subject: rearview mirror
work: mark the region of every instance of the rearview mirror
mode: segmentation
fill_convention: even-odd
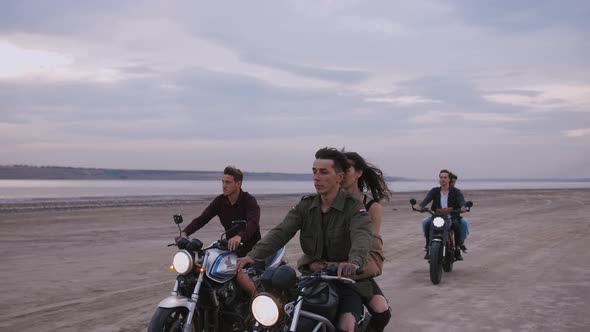
[[[417,201],[413,198],[411,199],[410,200],[411,205],[415,205]]]
[[[182,223],[183,221],[183,216],[178,214],[173,216],[174,222],[174,223],[178,225]]]
[[[466,204],[467,207],[470,208],[473,206],[473,202],[471,201],[467,201]]]

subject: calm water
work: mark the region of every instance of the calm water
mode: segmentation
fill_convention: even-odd
[[[0,180],[0,202],[19,202],[37,200],[70,199],[108,197],[139,196],[209,195],[216,195],[221,193],[221,181],[179,181],[133,180]],[[576,188],[590,188],[590,182],[556,181],[474,181],[464,180],[458,187],[463,190],[502,189],[553,189]],[[271,194],[312,193],[314,189],[311,181],[248,181],[243,184],[243,189],[253,194]],[[397,192],[426,191],[431,188],[438,185],[436,181],[400,181],[390,183],[391,187]]]

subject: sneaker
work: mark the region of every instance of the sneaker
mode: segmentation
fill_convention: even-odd
[[[461,251],[466,252],[467,251],[467,247],[463,244],[461,244],[460,247]]]
[[[424,256],[424,259],[427,260],[429,259],[429,254],[428,250],[427,250]]]
[[[458,261],[463,261],[463,258],[461,254],[461,250],[460,249],[456,249],[455,252],[455,259]]]

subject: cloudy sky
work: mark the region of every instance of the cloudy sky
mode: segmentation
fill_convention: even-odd
[[[309,172],[316,149],[331,146],[357,151],[390,175],[418,178],[434,178],[442,167],[452,169],[463,178],[492,177],[590,177],[590,1],[489,0],[349,1],[151,1],[3,0],[0,17],[0,164],[19,164],[144,169],[218,170],[231,163],[246,171]]]

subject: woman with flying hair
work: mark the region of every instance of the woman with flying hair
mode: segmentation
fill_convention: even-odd
[[[364,300],[372,315],[370,324],[374,331],[383,331],[391,317],[390,307],[381,290],[373,278],[381,275],[384,261],[383,248],[383,243],[380,233],[382,218],[382,207],[380,201],[389,200],[391,192],[381,170],[368,162],[357,153],[343,151],[351,166],[345,175],[340,188],[349,193],[363,203],[371,219],[373,237],[371,247],[366,263],[362,268],[364,273],[352,279],[360,279],[371,278],[373,289],[373,295],[369,298]],[[298,268],[307,265],[311,272],[327,267],[331,262],[310,262],[308,257],[304,255],[298,262]]]

